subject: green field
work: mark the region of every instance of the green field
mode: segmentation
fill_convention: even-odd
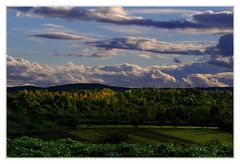
[[[99,125],[95,125],[88,127],[83,127],[74,130],[64,129],[56,131],[33,131],[14,133],[9,133],[8,144],[8,156],[11,157],[233,157],[233,137],[231,133],[221,131],[215,128],[187,127],[155,126],[140,126],[136,129],[129,125],[120,125],[116,126],[110,125],[105,126]]]
[[[219,130],[215,128],[187,127],[156,126],[138,126],[136,129],[129,125],[120,125],[116,126],[110,125],[102,126],[98,125],[94,125],[89,127],[83,127],[76,129],[72,130],[52,131],[33,132],[29,132],[13,133],[9,134],[10,137],[14,137],[28,136],[42,138],[47,140],[54,139],[69,138],[85,142],[96,143],[100,143],[103,138],[108,136],[113,137],[120,135],[124,135],[126,137],[124,142],[134,144],[154,144],[171,143],[188,145],[189,144],[206,145],[212,142],[216,142],[232,147],[233,143],[233,138],[232,133],[228,132],[224,132]]]

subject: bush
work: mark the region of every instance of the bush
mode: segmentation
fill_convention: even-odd
[[[7,139],[7,156],[10,157],[233,157],[233,149],[230,147],[221,144],[213,146],[212,145],[204,146],[190,145],[192,146],[185,146],[170,144],[159,144],[139,145],[123,143],[119,144],[97,144],[85,143],[68,139],[63,139],[51,141],[45,141],[40,139],[25,137],[14,139]]]

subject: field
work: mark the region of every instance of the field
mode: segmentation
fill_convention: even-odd
[[[182,127],[160,126],[139,126],[138,128],[134,128],[129,125],[118,125],[116,126],[112,125],[100,126],[98,125],[92,126],[79,129],[62,131],[57,131],[27,132],[11,133],[8,135],[12,138],[15,138],[23,136],[38,137],[47,140],[53,139],[68,138],[81,141],[95,143],[101,143],[101,139],[108,136],[115,135],[115,137],[118,135],[125,136],[126,139],[123,141],[132,144],[158,144],[164,143],[187,144],[207,145],[211,142],[218,142],[226,145],[232,147],[233,141],[232,134],[228,132],[224,132],[219,130],[215,128],[210,128],[204,127],[206,128],[196,127]]]
[[[11,134],[12,138],[8,140],[8,149],[9,151],[8,156],[50,156],[63,156],[67,157],[74,156],[103,156],[101,157],[116,156],[138,156],[142,157],[147,156],[159,156],[161,157],[168,156],[185,157],[183,156],[195,157],[199,156],[204,157],[213,156],[220,156],[231,157],[233,154],[232,150],[233,142],[231,133],[219,131],[220,130],[214,128],[188,127],[171,127],[167,126],[163,127],[157,126],[140,126],[137,128],[132,128],[131,126],[127,125],[116,126],[110,125],[104,127],[102,126],[96,125],[91,127],[75,130],[71,130],[63,132],[58,131],[52,132],[28,132],[15,134],[16,140]],[[55,147],[53,148],[46,149],[50,145]],[[27,135],[30,137],[19,137],[22,135]],[[125,152],[122,152],[123,148]]]

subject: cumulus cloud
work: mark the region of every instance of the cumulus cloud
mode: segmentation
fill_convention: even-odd
[[[192,74],[194,75],[190,75],[185,79],[184,77],[183,82],[183,86],[188,87],[228,87],[228,85],[220,82],[219,83],[218,79],[214,78],[211,78],[204,74]]]
[[[89,37],[73,34],[71,34],[63,32],[51,32],[53,33],[39,34],[34,34],[30,36],[34,37],[43,38],[52,39],[67,40],[76,40],[85,42],[94,40],[94,39]]]
[[[233,72],[233,59],[229,58],[222,57],[219,57],[215,58],[211,58],[210,60],[198,62],[197,61],[190,63],[186,64],[182,64],[176,67],[165,67],[167,68],[161,67],[161,69],[163,72],[175,77],[175,78],[180,79],[186,78],[188,75],[195,74],[215,74],[225,72]]]
[[[218,57],[212,56],[211,60],[209,60],[209,63],[220,67],[226,67],[232,69],[233,67],[233,58],[232,56],[226,57],[227,56],[222,57],[220,56]]]
[[[88,77],[86,74],[86,68],[82,65],[76,65],[70,62],[60,66],[55,66],[55,67],[47,65],[41,64],[35,62],[31,62],[27,60],[20,58],[14,58],[8,55],[7,60],[7,77],[8,85],[12,86],[17,85],[27,85],[25,84],[40,86],[47,86],[61,84],[75,83],[92,82],[102,82],[101,79],[97,79]]]
[[[108,65],[103,65],[91,67],[87,67],[83,65],[78,65],[71,62],[61,65],[55,66],[51,66],[28,61],[28,60],[16,58],[9,56],[7,58],[7,82],[8,86],[27,85],[45,86],[75,83],[103,83],[108,85],[112,85],[132,87],[205,87],[215,87],[232,86],[233,82],[233,74],[229,68],[224,71],[218,66],[214,66],[219,71],[210,73],[205,70],[205,73],[201,73],[201,71],[198,67],[189,65],[177,66],[154,66],[142,67],[137,65],[125,63],[126,64]],[[188,66],[192,68],[197,70],[187,73],[180,73],[186,71]],[[203,64],[202,67],[207,66]]]
[[[209,11],[202,13],[193,15],[193,21],[189,21],[184,19],[180,20],[160,21],[149,19],[144,19],[143,17],[130,15],[124,8],[120,7],[105,7],[93,9],[87,9],[75,7],[40,7],[26,8],[22,9],[21,7],[15,7],[14,9],[18,11],[16,16],[37,17],[51,17],[64,19],[69,20],[97,21],[97,22],[117,24],[118,25],[133,25],[151,27],[173,29],[179,28],[182,29],[191,28],[196,29],[221,28],[225,29],[226,28],[232,28],[233,24],[233,16],[232,12],[215,12]]]
[[[211,74],[193,74],[189,75],[185,78],[183,78],[183,86],[188,87],[226,87],[233,86],[233,72],[221,72],[223,73]]]

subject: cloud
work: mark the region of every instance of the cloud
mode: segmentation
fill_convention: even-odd
[[[219,42],[217,46],[217,47],[220,51],[222,54],[227,56],[229,55],[233,55],[233,34],[228,34],[221,36],[219,40]]]
[[[224,73],[210,74],[205,74],[206,77],[210,79],[217,79],[219,82],[227,84],[229,86],[233,86],[233,72],[222,72]]]
[[[146,59],[150,59],[152,56],[148,54],[140,54],[136,56],[138,56],[138,57]]]
[[[97,83],[103,82],[99,79],[96,79],[88,77],[86,73],[86,68],[82,65],[76,65],[70,62],[60,66],[51,66],[28,61],[29,60],[14,58],[8,55],[7,60],[7,77],[8,85],[12,86],[17,85],[25,85],[27,84],[39,86],[47,86],[61,84],[75,83],[94,82],[99,82]]]
[[[205,51],[206,54],[217,55],[232,56],[233,54],[233,34],[231,33],[223,35],[222,35],[219,40],[217,45],[216,46],[212,46],[208,47]]]
[[[159,8],[136,8],[132,9],[129,9],[128,12],[132,14],[185,14],[183,15],[188,14],[194,14],[201,13],[200,11],[190,10],[179,9],[175,9]]]
[[[110,23],[118,25],[135,25],[140,26],[161,28],[172,29],[176,29],[178,28],[183,29],[187,29],[191,28],[196,29],[204,29],[219,28],[228,29],[228,28],[232,29],[233,25],[233,16],[232,12],[215,12],[209,11],[202,13],[193,15],[193,21],[189,21],[184,19],[179,20],[161,21],[154,20],[150,19],[144,19],[143,17],[130,15],[123,7],[105,7],[93,9],[86,9],[75,7],[36,7],[27,9],[22,9],[18,7],[16,8],[11,8],[18,11],[16,16],[35,17],[50,17],[59,18],[67,20],[95,21],[105,23]]]
[[[188,87],[228,87],[228,85],[223,83],[219,82],[217,78],[212,78],[210,77],[215,75],[213,75],[209,76],[204,74],[192,74],[194,75],[190,75],[185,79],[184,77],[183,81],[184,79],[183,84],[183,86]]]
[[[206,27],[213,28],[211,27],[226,28],[233,28],[233,13],[230,11],[214,12],[210,10],[207,11],[200,14],[193,15],[193,20],[198,23],[200,24],[204,24],[205,27],[208,28]]]
[[[63,32],[51,32],[53,33],[39,34],[34,34],[30,36],[34,37],[43,38],[52,39],[67,40],[76,40],[84,42],[91,41],[95,39],[89,37],[73,34],[71,34]]]
[[[140,37],[133,37],[129,36],[131,37],[113,38],[114,39],[101,40],[93,42],[89,42],[88,45],[107,49],[114,49],[133,50],[142,51],[154,53],[169,54],[196,55],[203,55],[205,50],[208,46],[209,45],[197,44],[190,42],[178,42],[174,43],[168,42],[159,41],[155,39],[146,38]]]
[[[176,58],[173,59],[175,63],[182,63],[179,58],[174,57]]]
[[[144,19],[141,17],[137,17],[128,15],[126,11],[121,7],[104,7],[93,9],[89,9],[89,10],[81,8],[75,7],[35,7],[28,10],[22,10],[21,7],[13,8],[13,9],[18,10],[17,16],[34,17],[34,16],[41,17],[54,17],[69,20],[81,20],[90,21],[94,20],[100,22],[112,22],[116,21],[117,22],[122,21],[137,20]]]
[[[206,42],[193,41],[173,42],[167,42],[159,41],[155,39],[139,37],[132,36],[126,37],[109,39],[105,40],[94,40],[94,38],[90,38],[85,36],[60,32],[52,32],[54,33],[39,34],[35,34],[30,36],[41,38],[53,39],[66,40],[78,40],[84,42],[87,46],[91,47],[92,50],[78,52],[72,53],[62,53],[55,52],[56,55],[70,56],[85,57],[111,57],[111,53],[113,55],[118,51],[128,50],[135,51],[140,51],[145,53],[162,54],[170,54],[193,55],[204,55],[204,53],[209,47],[210,43],[206,44]],[[147,58],[147,55],[143,55],[139,56]],[[149,59],[151,57],[148,55]]]
[[[52,24],[43,24],[43,26],[51,28],[63,28],[64,26]]]
[[[119,50],[115,49],[108,50],[103,48],[94,48],[94,47],[90,49],[86,49],[79,52],[62,53],[61,51],[61,53],[57,52],[53,53],[53,55],[60,56],[65,56],[82,57],[103,57],[108,58],[113,56],[117,54],[118,51],[119,53]]]
[[[180,33],[184,33],[197,35],[208,34],[215,34],[220,35],[230,33],[234,32],[233,31],[233,29],[231,28],[221,28],[215,27],[213,28],[207,28],[203,29],[205,28],[199,29],[190,28],[182,29],[177,29],[176,32]]]
[[[186,78],[188,75],[195,74],[215,74],[225,72],[233,72],[233,61],[234,60],[221,57],[216,57],[218,58],[211,58],[210,60],[199,62],[196,61],[191,63],[185,64],[180,65],[176,67],[168,67],[164,68],[162,67],[161,69],[163,72],[175,77],[175,78],[180,79]]]
[[[232,69],[233,67],[233,57],[220,57],[220,56],[218,57],[212,56],[212,58],[213,59],[209,60],[209,63],[220,67],[224,67]]]
[[[8,86],[25,85],[47,86],[74,83],[102,83],[110,85],[133,87],[201,87],[232,86],[233,82],[233,74],[229,68],[222,69],[221,67],[213,65],[215,69],[215,72],[207,71],[210,67],[206,67],[207,63],[200,63],[178,66],[173,65],[171,66],[153,66],[143,67],[133,64],[129,64],[103,65],[91,67],[87,67],[83,65],[78,65],[71,62],[61,65],[55,66],[51,66],[28,61],[28,60],[16,58],[9,56],[7,58],[7,82]],[[188,72],[188,69],[195,70]],[[201,70],[205,67],[205,72]]]

